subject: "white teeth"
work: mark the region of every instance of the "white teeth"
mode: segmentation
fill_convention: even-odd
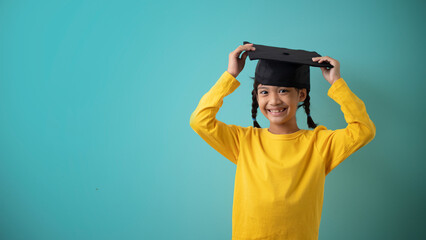
[[[268,110],[271,112],[282,112],[286,109],[281,109],[283,110]]]

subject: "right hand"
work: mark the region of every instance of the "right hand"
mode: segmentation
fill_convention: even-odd
[[[243,69],[245,65],[245,61],[248,55],[247,51],[254,51],[255,49],[252,43],[248,44],[241,45],[234,50],[234,51],[229,54],[229,60],[228,69],[227,71],[236,78]],[[244,51],[246,51],[242,54],[241,58],[239,58],[240,54]]]

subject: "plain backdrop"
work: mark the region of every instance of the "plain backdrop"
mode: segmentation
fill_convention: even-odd
[[[366,105],[367,111],[377,128],[375,139],[345,160],[327,176],[319,239],[421,239],[426,237],[425,147],[424,100],[425,78],[425,1],[169,1],[35,1],[3,0],[0,4],[0,239],[15,240],[155,239],[204,240],[231,239],[233,190],[236,166],[203,141],[190,127],[189,120],[199,101],[227,69],[229,53],[245,41],[267,45],[314,51],[338,60],[341,64],[341,75],[351,89]],[[242,84],[226,99],[217,116],[223,123],[251,126],[251,91],[256,61],[247,60],[246,67],[237,78]],[[330,84],[324,79],[319,68],[311,67],[311,114],[315,122],[331,129],[345,128],[347,124],[338,104],[326,95]],[[299,108],[297,118],[299,127],[308,130],[304,110]],[[259,122],[262,127],[269,127],[267,119],[259,112]]]

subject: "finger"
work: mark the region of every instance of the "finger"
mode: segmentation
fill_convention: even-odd
[[[254,50],[255,50],[255,47],[253,47],[253,44],[247,44],[239,46],[243,48],[242,49],[247,51]]]
[[[336,67],[336,62],[334,61],[327,60],[323,60],[319,62],[319,63],[323,62],[328,63],[334,67],[335,65]],[[332,68],[330,67],[325,68],[328,70],[329,70]]]
[[[239,57],[242,51],[247,50],[245,51],[255,50],[255,48],[251,46],[254,44],[244,44],[246,45],[241,45],[236,48],[231,54],[233,57]]]
[[[326,58],[319,60],[318,64],[319,63],[324,62],[332,62],[328,59],[324,59]]]
[[[249,52],[245,51],[240,55],[242,56],[239,56],[240,59],[245,60],[246,56],[247,58],[248,53]]]
[[[232,51],[230,55],[235,58],[238,58],[243,50],[242,49],[240,45],[239,47],[238,47],[233,51]]]
[[[325,61],[330,63],[334,66],[336,63],[338,61],[328,56],[324,56],[320,58],[323,60],[321,61]]]
[[[248,55],[248,52],[246,52],[248,51],[244,52],[242,56],[242,60],[245,61]]]
[[[328,56],[320,56],[318,57],[313,57],[312,60],[317,60],[324,59],[322,60],[327,59],[333,59]]]

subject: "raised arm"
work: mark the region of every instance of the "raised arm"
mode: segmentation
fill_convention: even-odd
[[[328,56],[314,57],[312,60],[320,62],[327,61],[334,67],[330,69],[321,67],[322,73],[324,77],[331,85],[328,91],[327,95],[337,102],[340,105],[346,121],[348,124],[346,128],[334,130],[328,130],[323,126],[316,129],[317,138],[316,145],[325,162],[325,173],[326,175],[350,155],[367,144],[375,137],[376,129],[374,124],[367,113],[364,102],[360,99],[351,91],[346,83],[340,75],[340,62]]]
[[[240,84],[240,82],[232,76],[229,72],[225,71],[216,83],[201,99],[197,107],[190,117],[190,124],[191,128],[207,142],[211,146],[228,159],[237,165],[237,161],[239,152],[239,140],[241,136],[241,127],[234,125],[228,125],[216,119],[216,115],[223,103],[223,98],[233,92]]]
[[[322,128],[317,129],[316,147],[322,156],[325,162],[325,167],[326,175],[350,155],[370,142],[375,137],[376,129],[374,124],[367,113],[364,102],[355,95],[349,88],[342,77],[335,81],[329,89],[327,95],[337,102],[341,107],[345,119],[348,124],[345,129],[329,130]]]
[[[229,160],[236,164],[238,159],[239,151],[239,141],[243,133],[243,128],[235,125],[228,125],[216,119],[216,115],[223,103],[223,98],[233,92],[241,83],[236,78],[243,69],[245,65],[245,61],[248,55],[247,51],[255,50],[252,44],[245,44],[239,46],[229,54],[228,70],[224,72],[216,83],[201,99],[196,109],[192,114],[190,120],[190,124],[194,131],[197,133],[210,145]]]

